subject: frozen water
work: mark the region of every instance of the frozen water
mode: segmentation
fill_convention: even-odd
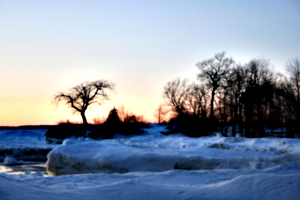
[[[6,148],[19,146],[17,147],[24,147],[41,146],[45,144],[45,133],[48,129],[36,129],[38,130],[30,129],[13,129],[9,130],[0,130],[0,139],[1,137],[0,144],[0,148]]]
[[[58,145],[47,145],[45,142],[45,135],[46,129],[36,129],[38,130],[30,129],[14,129],[10,130],[0,130],[0,161],[4,161],[7,156],[12,157],[18,160],[46,160],[46,156],[50,150],[54,148],[54,147]]]

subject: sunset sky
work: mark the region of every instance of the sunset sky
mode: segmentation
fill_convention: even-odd
[[[93,122],[93,118],[107,116],[110,109],[124,105],[125,109],[139,115],[144,115],[146,119],[154,121],[154,113],[159,104],[164,102],[162,96],[163,88],[168,82],[178,77],[187,78],[195,82],[198,71],[195,65],[198,62],[213,57],[217,52],[226,51],[226,55],[243,64],[254,58],[270,59],[271,67],[278,72],[285,72],[284,68],[288,60],[300,56],[300,0],[253,0],[249,1],[231,0],[119,0],[84,0],[42,0],[0,0],[0,113],[0,126],[10,125],[53,124],[63,120],[81,121],[80,115],[72,114],[72,110],[63,104],[56,105],[51,102],[57,92],[64,91],[85,81],[94,81],[100,79],[108,80],[116,83],[116,91],[111,95],[111,100],[99,106],[95,104],[86,113],[89,122]]]

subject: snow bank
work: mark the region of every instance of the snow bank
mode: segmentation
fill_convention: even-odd
[[[299,145],[299,141],[291,139],[275,139],[273,138],[253,139],[226,137],[205,137],[197,139],[178,136],[164,136],[160,134],[154,134],[153,131],[159,132],[153,128],[151,134],[126,138],[122,137],[113,140],[93,141],[81,141],[74,139],[69,139],[64,141],[63,145],[57,147],[48,154],[47,169],[48,173],[52,175],[91,173],[98,173],[102,172],[107,173],[123,173],[141,171],[161,172],[175,169],[196,170],[227,169],[261,169],[273,167],[279,164],[290,162],[300,162],[300,152],[294,147]]]

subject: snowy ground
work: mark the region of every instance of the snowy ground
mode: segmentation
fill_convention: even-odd
[[[6,155],[12,155],[15,159],[19,160],[45,160],[45,155],[52,149],[58,145],[45,145],[45,133],[48,129],[32,129],[34,130],[26,129],[17,129],[15,130],[0,130],[0,162],[5,160]]]
[[[300,139],[272,138],[250,139],[239,137],[231,138],[218,137],[189,138],[179,135],[165,136],[159,133],[165,128],[157,125],[147,130],[148,134],[142,136],[128,137],[119,137],[114,139],[101,141],[68,139],[61,145],[44,145],[44,130],[34,131],[10,130],[11,133],[0,131],[1,140],[0,149],[19,149],[11,151],[11,157],[17,157],[17,161],[12,158],[6,160],[3,164],[20,164],[20,149],[41,149],[55,148],[48,155],[47,168],[50,174],[56,174],[62,176],[50,176],[34,170],[19,174],[0,173],[0,199],[141,199],[145,200],[150,199],[300,199]]]

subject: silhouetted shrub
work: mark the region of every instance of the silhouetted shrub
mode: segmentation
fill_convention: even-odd
[[[210,133],[212,125],[212,121],[208,118],[201,118],[197,116],[190,115],[186,115],[182,114],[171,119],[167,128],[169,131],[162,134],[165,134],[182,133],[187,136],[192,137],[199,137],[208,135]]]
[[[118,115],[118,112],[116,108],[113,108],[110,112],[108,116],[106,122],[105,120],[105,124],[112,125],[119,125],[121,121]]]
[[[103,135],[103,139],[108,139],[113,138],[115,134],[126,135],[126,136],[131,135],[139,135],[144,133],[143,128],[148,128],[149,126],[142,122],[142,117],[137,116],[132,114],[130,115],[126,115],[124,118],[124,122],[121,121],[118,112],[117,108],[113,108],[110,112],[105,123],[103,125],[102,129]]]

